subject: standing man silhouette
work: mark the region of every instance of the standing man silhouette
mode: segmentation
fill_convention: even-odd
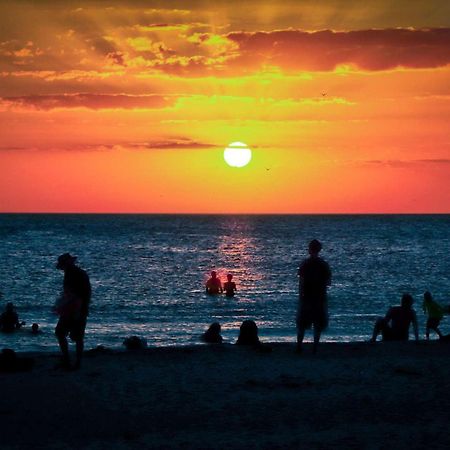
[[[89,278],[86,272],[74,264],[77,258],[67,253],[58,257],[56,268],[60,270],[64,271],[63,293],[55,306],[55,310],[60,317],[57,325],[55,331],[63,357],[63,367],[70,368],[70,362],[67,335],[76,343],[76,362],[74,368],[76,369],[80,368],[82,355],[84,346],[84,335],[91,297],[91,286]]]
[[[297,318],[297,352],[301,353],[305,330],[313,326],[314,332],[314,337],[313,352],[316,353],[322,331],[327,328],[328,322],[327,288],[331,283],[331,271],[327,262],[318,256],[323,246],[318,240],[314,239],[309,244],[309,257],[302,261],[298,270],[299,280],[299,306]]]

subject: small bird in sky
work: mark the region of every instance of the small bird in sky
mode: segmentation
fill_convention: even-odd
[[[328,95],[327,94],[326,92],[322,92],[321,94],[323,98],[324,97]]]

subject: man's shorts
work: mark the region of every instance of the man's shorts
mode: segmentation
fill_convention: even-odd
[[[86,317],[74,319],[72,318],[60,318],[55,329],[55,335],[58,337],[65,337],[69,336],[72,341],[79,341],[84,338],[86,323]]]
[[[297,324],[297,328],[308,329],[312,326],[317,329],[321,330],[325,330],[328,325],[328,313],[326,305],[301,305],[300,310],[298,314],[296,324]]]

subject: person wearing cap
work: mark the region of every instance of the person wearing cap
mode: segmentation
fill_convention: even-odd
[[[68,334],[76,344],[76,360],[74,368],[78,369],[81,365],[81,361],[84,344],[84,335],[91,297],[91,285],[87,272],[74,264],[77,258],[67,253],[58,257],[56,268],[60,270],[64,271],[63,293],[60,299],[55,306],[55,311],[60,317],[57,325],[55,329],[55,334],[58,340],[63,359],[63,367],[68,368],[70,367],[69,351],[67,338]]]
[[[206,283],[206,293],[211,295],[215,295],[223,292],[222,284],[220,280],[217,276],[216,270],[211,272],[211,277]]]
[[[316,353],[322,331],[328,326],[327,288],[331,283],[331,271],[328,263],[318,256],[323,246],[318,240],[314,239],[309,244],[308,250],[310,256],[302,261],[298,270],[299,282],[299,305],[296,323],[297,325],[297,352],[301,353],[305,330],[313,326],[314,332],[314,337],[313,352]]]

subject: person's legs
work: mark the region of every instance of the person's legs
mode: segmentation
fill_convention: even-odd
[[[82,355],[84,347],[84,340],[83,338],[76,340],[76,360],[74,368],[77,369],[78,369],[81,367],[81,363]]]
[[[86,318],[81,318],[83,319],[78,319],[75,323],[71,332],[71,338],[76,344],[76,360],[74,368],[78,370],[81,366],[81,361],[84,348],[84,338],[86,322]]]
[[[59,345],[62,355],[62,361],[63,365],[68,367],[70,363],[68,343],[67,338],[68,330],[67,330],[64,322],[60,319],[55,329],[55,334],[58,340]]]
[[[68,346],[68,342],[66,336],[62,335],[58,335],[60,336],[57,336],[60,349],[62,353],[62,361],[64,366],[69,366],[70,364],[69,351]]]
[[[440,323],[440,319],[434,318],[430,318],[427,320],[426,327],[426,337],[427,341],[429,338],[429,334],[430,330],[432,330],[436,332],[440,338],[442,337],[442,333],[440,331],[438,327]]]
[[[296,351],[300,354],[302,350],[302,346],[305,333],[305,327],[298,325],[297,328],[297,346]]]
[[[371,342],[376,342],[376,340],[379,334],[383,332],[386,328],[386,320],[383,318],[378,318],[376,322],[375,323],[371,340]]]
[[[314,338],[313,349],[313,353],[315,354],[317,353],[318,345],[320,340],[322,329],[322,328],[316,325],[314,325]]]

